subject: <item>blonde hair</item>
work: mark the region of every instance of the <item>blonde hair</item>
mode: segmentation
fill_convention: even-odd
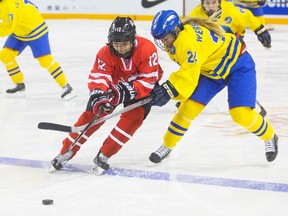
[[[225,32],[222,27],[218,26],[220,25],[216,23],[218,14],[220,12],[221,14],[221,11],[217,11],[217,13],[214,13],[211,17],[207,18],[195,17],[184,17],[182,21],[183,25],[188,24],[196,24],[205,27],[216,34],[217,35],[223,37],[225,33]]]

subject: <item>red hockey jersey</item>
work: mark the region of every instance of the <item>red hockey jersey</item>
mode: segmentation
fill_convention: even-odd
[[[158,55],[157,50],[155,46],[152,42],[145,38],[136,35],[135,44],[135,48],[132,56],[128,59],[121,58],[112,53],[107,45],[101,48],[97,54],[93,67],[90,74],[89,73],[88,87],[91,92],[95,87],[101,89],[107,92],[111,85],[114,85],[124,81],[128,81],[133,83],[134,88],[137,93],[136,99],[144,97],[148,95],[153,88],[156,83],[161,79],[163,72],[158,62]]]

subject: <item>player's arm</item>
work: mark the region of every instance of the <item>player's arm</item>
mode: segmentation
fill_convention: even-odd
[[[109,58],[105,53],[105,49],[102,48],[97,54],[96,57],[93,67],[89,75],[88,80],[88,87],[90,91],[88,104],[87,105],[87,110],[93,111],[95,114],[101,111],[105,113],[109,113],[113,111],[114,107],[111,103],[111,101],[110,96],[108,91],[110,87],[112,84],[112,68],[109,62]]]
[[[250,10],[241,8],[238,8],[238,13],[236,9],[234,13],[233,14],[237,16],[238,16],[237,22],[242,22],[242,25],[249,28],[251,30],[255,33],[258,39],[262,44],[265,47],[270,48],[271,46],[271,38],[270,34],[266,29],[264,25],[262,25],[260,21],[254,16]]]
[[[261,22],[254,16],[250,10],[241,8],[239,7],[235,7],[235,10],[234,14],[236,14],[238,19],[237,18],[237,22],[241,22],[242,25],[248,28],[254,32],[261,24]]]
[[[0,37],[4,37],[9,35],[12,34],[16,27],[19,20],[18,19],[18,13],[17,15],[18,10],[15,5],[11,5],[15,3],[12,1],[7,1],[4,3],[3,1],[1,9],[0,26]]]
[[[188,45],[185,50],[180,50],[182,46],[178,46],[175,43],[180,43],[180,44],[185,43],[182,37],[182,42],[179,37],[175,42],[174,45],[178,48],[178,52],[174,55],[169,58],[174,59],[179,63],[180,67],[177,71],[171,73],[168,80],[154,88],[152,94],[154,98],[151,105],[161,106],[165,105],[171,98],[177,100],[184,100],[189,98],[194,91],[198,84],[198,80],[200,75],[200,64],[197,51],[195,48]]]
[[[106,93],[112,84],[114,82],[112,81],[113,67],[111,60],[109,51],[106,46],[103,46],[98,52],[95,59],[92,70],[89,74],[88,79],[88,87],[90,91],[91,91],[96,88],[103,89]]]
[[[242,5],[249,8],[256,8],[263,7],[267,2],[267,0],[234,0],[234,4],[238,5]]]
[[[200,75],[200,68],[198,62],[198,53],[194,50],[189,51],[189,49],[186,54],[187,56],[186,61],[181,63],[181,67],[170,75],[168,80],[174,87],[177,91],[179,95],[175,95],[172,99],[179,100],[184,100],[190,97],[191,95],[194,91],[198,84],[198,80]],[[189,88],[186,87],[189,86]]]

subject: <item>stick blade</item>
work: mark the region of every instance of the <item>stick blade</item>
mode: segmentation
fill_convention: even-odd
[[[72,132],[72,130],[70,126],[67,126],[53,123],[45,122],[41,122],[38,124],[38,128],[40,129],[47,130],[52,130],[64,132]]]

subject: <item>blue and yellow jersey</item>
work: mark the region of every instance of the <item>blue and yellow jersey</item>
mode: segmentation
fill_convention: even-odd
[[[39,12],[35,5],[30,2],[26,0],[3,0],[0,4],[0,36],[3,37],[13,34],[17,39],[24,41],[29,41],[37,39],[42,36],[48,32],[48,28],[42,16]]]
[[[254,1],[250,1],[250,2],[246,0],[245,1],[241,0],[227,0],[225,1],[232,2],[236,5],[240,5],[244,7],[251,8],[260,8],[264,6],[259,5],[257,1],[256,0]]]
[[[261,24],[261,23],[249,10],[237,7],[233,3],[224,1],[221,1],[221,7],[222,11],[221,16],[217,22],[222,25],[223,29],[228,32],[238,33],[239,35],[244,36],[245,30],[245,28],[248,28],[254,32]],[[204,11],[202,7],[202,5],[198,5],[197,7],[190,12],[189,16],[196,17],[208,17]]]
[[[229,75],[231,67],[234,65],[238,58],[241,48],[241,44],[234,34],[226,33],[224,37],[219,37],[212,32],[205,28],[195,24],[192,25],[186,24],[174,43],[172,48],[168,52],[169,57],[180,65],[180,69],[170,74],[169,80],[179,93],[179,95],[174,99],[179,100],[184,100],[190,97],[198,84],[199,75],[201,74],[212,79],[224,79]]]
[[[237,6],[241,8],[249,10],[259,21],[261,24],[265,26],[266,24],[266,22],[263,16],[264,16],[264,12],[263,7],[265,5],[259,5],[257,1],[251,1],[251,2],[239,0],[233,0],[235,1],[229,0],[225,0],[231,2],[231,1]]]

